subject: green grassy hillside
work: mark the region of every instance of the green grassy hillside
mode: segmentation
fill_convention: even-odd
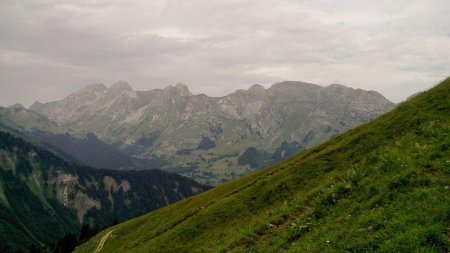
[[[108,229],[78,248],[77,252],[94,252],[103,238],[101,252],[282,252],[449,252],[450,245],[450,78],[438,86],[402,104],[398,108],[374,121],[350,131],[321,145],[306,151],[285,162],[246,177],[232,181],[207,192],[174,204]]]

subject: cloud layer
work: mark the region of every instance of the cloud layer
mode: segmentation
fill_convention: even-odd
[[[300,0],[227,0],[221,1],[199,0],[155,0],[151,1],[99,0],[63,1],[2,0],[0,4],[0,105],[8,105],[20,102],[28,105],[36,100],[45,101],[58,99],[90,83],[102,82],[110,84],[120,79],[126,80],[138,90],[146,90],[181,82],[186,83],[193,92],[219,96],[258,83],[266,86],[282,80],[300,80],[324,85],[339,83],[357,88],[376,90],[392,100],[400,101],[413,93],[427,88],[450,74],[450,4],[449,0],[345,1],[323,0],[314,1]]]

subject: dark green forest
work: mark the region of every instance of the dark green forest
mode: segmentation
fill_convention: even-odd
[[[58,240],[63,239],[67,242],[79,237],[82,224],[99,229],[105,228],[112,224],[132,218],[203,191],[209,188],[181,176],[157,170],[137,171],[114,171],[102,169],[94,169],[86,166],[82,166],[60,158],[53,153],[30,143],[23,139],[6,132],[0,131],[0,241],[2,252],[28,251],[34,244],[37,249],[47,244],[55,246]],[[111,184],[108,189],[107,180],[115,182],[128,182],[122,186]],[[84,213],[81,220],[77,215],[82,208]],[[91,207],[84,205],[95,202],[97,206]]]

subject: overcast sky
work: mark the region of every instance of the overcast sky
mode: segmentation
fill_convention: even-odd
[[[34,0],[0,0],[0,105],[9,105],[19,102],[27,106],[37,100],[44,102],[59,99],[91,83],[104,83],[108,86],[120,79],[126,80],[137,90],[147,90],[182,82],[188,85],[194,94],[203,93],[214,96],[220,96],[257,83],[266,86],[284,80],[299,80],[324,85],[338,83],[357,88],[376,90],[395,102],[401,101],[411,94],[428,88],[450,74],[450,0],[394,0],[352,1],[320,0],[316,1],[298,0],[142,0],[138,1],[120,0],[80,0],[74,1]]]

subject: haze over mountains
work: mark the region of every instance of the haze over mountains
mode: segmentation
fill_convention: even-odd
[[[208,184],[217,184],[284,159],[298,151],[315,145],[337,134],[375,118],[393,108],[394,104],[376,92],[349,88],[341,85],[332,85],[324,87],[308,83],[287,81],[275,84],[267,89],[259,85],[253,85],[247,90],[240,90],[223,97],[209,97],[203,94],[193,95],[186,85],[179,84],[165,88],[146,91],[136,91],[126,82],[120,81],[108,88],[102,84],[89,85],[59,101],[42,104],[36,101],[29,109],[45,116],[66,131],[77,133],[94,133],[100,140],[113,145],[128,154],[136,157],[157,159],[169,162],[162,167]],[[258,161],[254,161],[252,157],[258,157]]]
[[[397,108],[373,121],[351,130],[322,144],[305,151],[280,164],[218,186],[209,191],[115,226],[102,232],[74,251],[78,253],[88,253],[100,248],[102,252],[130,252],[134,253],[159,252],[389,252],[449,252],[450,248],[450,77],[436,87],[401,104]]]
[[[450,253],[450,0],[375,1],[307,1],[277,0],[248,1],[120,0],[94,1],[26,0],[0,0],[0,253],[170,253],[245,253],[279,252],[334,253],[391,252]]]
[[[102,84],[89,85],[59,101],[42,104],[37,102],[28,109],[18,104],[6,108],[0,107],[0,124],[2,144],[0,148],[0,193],[3,217],[9,217],[0,221],[0,231],[14,230],[13,236],[5,234],[0,240],[4,242],[8,250],[15,249],[26,250],[31,244],[48,245],[68,233],[77,234],[82,223],[105,227],[115,219],[122,221],[203,191],[210,188],[183,177],[154,169],[161,169],[187,176],[201,183],[216,185],[258,169],[285,160],[299,151],[314,146],[342,132],[371,120],[396,106],[377,92],[357,90],[336,84],[324,87],[308,83],[290,81],[278,83],[267,89],[256,84],[245,90],[240,90],[223,97],[211,97],[192,94],[186,85],[178,84],[166,88],[146,91],[136,91],[126,82],[120,81],[108,88]],[[49,224],[55,231],[45,238],[38,235],[44,224]],[[35,211],[46,213],[46,217],[36,216]]]

